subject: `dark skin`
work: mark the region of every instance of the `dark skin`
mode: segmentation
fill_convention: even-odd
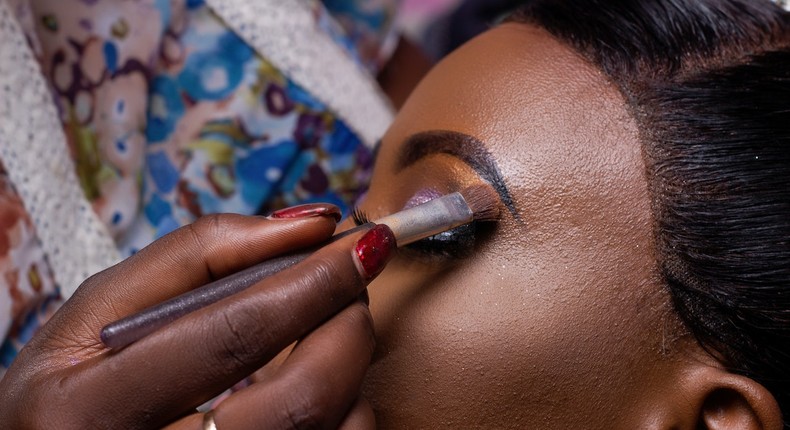
[[[283,353],[277,370],[266,374],[266,384],[259,383],[226,399],[215,411],[215,420],[220,428],[287,427],[300,419],[346,428],[366,428],[374,426],[372,410],[358,395],[361,379],[369,363],[374,341],[368,306],[355,299],[369,282],[360,277],[349,252],[362,232],[329,247],[308,270],[303,266],[224,302],[198,312],[115,354],[107,350],[97,337],[101,327],[120,318],[271,257],[322,242],[336,230],[332,217],[318,217],[289,222],[227,216],[206,218],[159,241],[132,258],[87,280],[76,294],[22,352],[0,384],[0,421],[16,428],[48,428],[54,421],[64,428],[94,426],[110,428],[144,428],[167,425],[174,429],[202,427],[203,414],[193,414],[195,408],[262,366],[285,347],[301,339],[294,351]],[[414,45],[403,39],[380,77],[383,89],[398,108],[431,64]],[[323,266],[332,268],[330,278],[320,276]]]
[[[477,247],[467,260],[438,262],[401,252],[369,289],[372,314],[376,323],[377,349],[362,389],[375,410],[378,428],[585,429],[783,429],[777,402],[761,384],[729,370],[708,353],[682,328],[657,270],[650,195],[638,129],[620,93],[596,67],[542,29],[509,22],[486,32],[443,59],[417,86],[383,138],[368,194],[360,207],[371,220],[396,211],[428,189],[443,194],[481,183],[504,184],[509,190],[509,198],[500,194],[503,206],[511,203],[490,234],[477,236]],[[486,166],[488,160],[497,163],[501,181]]]
[[[0,384],[0,421],[12,428],[47,428],[56,422],[60,428],[150,428],[168,425],[172,429],[201,429],[203,416],[194,409],[257,369],[294,341],[301,340],[278,370],[264,383],[255,384],[223,401],[215,410],[215,421],[221,429],[260,427],[283,428],[319,422],[330,427],[371,428],[374,420],[368,406],[358,398],[360,384],[369,363],[374,344],[370,312],[360,297],[369,281],[353,251],[364,230],[325,247],[299,265],[256,284],[248,290],[192,314],[118,352],[109,351],[98,338],[101,327],[117,319],[268,258],[325,241],[335,231],[335,219],[330,215],[288,220],[223,215],[208,217],[163,238],[129,259],[88,279],[21,353]]]
[[[414,91],[383,140],[370,190],[361,208],[373,219],[399,210],[427,189],[443,194],[493,180],[481,157],[495,160],[516,210],[507,212],[466,261],[440,265],[403,251],[369,289],[377,329],[377,349],[361,389],[375,409],[378,428],[701,429],[783,429],[781,412],[771,393],[754,380],[728,370],[684,332],[657,273],[648,187],[637,128],[618,92],[599,71],[541,29],[519,24],[504,24],[475,39],[439,64]],[[356,235],[335,244],[301,266],[175,324],[114,356],[99,345],[97,331],[103,324],[152,303],[281,252],[326,239],[335,225],[331,220],[303,220],[280,225],[270,221],[233,217],[205,221],[158,243],[144,253],[92,279],[19,358],[0,388],[0,407],[17,407],[0,415],[12,427],[44,427],[64,419],[68,427],[148,427],[172,422],[172,428],[200,428],[202,417],[189,409],[259,366],[291,342],[310,332],[290,354],[283,354],[262,372],[260,383],[231,397],[218,407],[215,418],[219,429],[291,427],[310,424],[327,428],[372,426],[371,412],[358,397],[360,382],[371,357],[370,317],[364,306],[352,303],[365,286],[350,254]],[[451,144],[459,134],[475,138],[484,148],[471,155]],[[448,151],[405,149],[424,133],[420,145]]]

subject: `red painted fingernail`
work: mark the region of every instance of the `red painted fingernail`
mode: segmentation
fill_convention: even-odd
[[[396,239],[391,229],[383,223],[375,226],[364,235],[357,243],[355,250],[360,263],[368,280],[375,278],[384,268],[392,255],[396,245]]]
[[[307,204],[281,209],[274,212],[268,217],[278,219],[292,219],[322,216],[329,216],[334,218],[336,222],[339,222],[342,216],[340,209],[334,205],[326,203],[315,203],[311,204]]]

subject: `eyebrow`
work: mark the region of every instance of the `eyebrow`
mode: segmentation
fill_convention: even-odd
[[[453,131],[438,130],[418,133],[407,138],[403,145],[396,164],[396,173],[401,171],[428,156],[436,154],[447,154],[459,159],[470,167],[485,180],[490,183],[514,218],[519,219],[515,205],[494,158],[483,142],[469,135]]]

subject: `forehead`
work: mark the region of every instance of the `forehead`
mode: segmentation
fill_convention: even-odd
[[[469,134],[484,142],[498,163],[523,223],[503,230],[513,244],[521,243],[521,262],[537,256],[538,250],[572,249],[611,268],[615,263],[620,269],[642,267],[652,248],[651,217],[642,154],[635,125],[618,91],[599,70],[541,29],[516,23],[499,26],[475,39],[442,61],[421,83],[407,102],[384,139],[379,158],[380,166],[393,165],[400,143],[414,133],[432,130],[451,130]],[[377,168],[371,190],[377,189],[377,177],[386,174]],[[582,250],[578,238],[581,234],[591,243]],[[638,259],[633,252],[634,247],[641,248]]]
[[[527,194],[543,189],[562,189],[571,195],[588,196],[606,188],[644,186],[643,166],[636,128],[617,89],[607,81],[600,70],[584,61],[578,54],[540,29],[527,25],[510,23],[499,26],[468,43],[445,59],[427,76],[409,99],[385,138],[381,158],[388,158],[397,152],[399,143],[413,133],[430,130],[447,129],[472,135],[483,141],[496,158],[513,192]]]

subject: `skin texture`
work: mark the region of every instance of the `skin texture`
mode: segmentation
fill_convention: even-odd
[[[403,250],[369,286],[370,309],[363,303],[369,277],[359,251],[374,235],[360,231],[323,247],[301,263],[262,281],[247,290],[187,316],[120,351],[109,351],[98,340],[99,329],[109,322],[263,260],[325,241],[335,229],[334,209],[312,210],[310,218],[278,219],[224,215],[208,217],[169,235],[122,263],[90,278],[26,347],[0,382],[0,422],[11,428],[50,428],[53,421],[63,428],[139,428],[200,429],[204,416],[193,409],[276,357],[251,386],[228,397],[212,413],[221,430],[252,428],[393,428],[685,429],[782,429],[781,413],[770,393],[754,381],[728,372],[683,333],[656,272],[650,203],[636,128],[618,92],[592,67],[540,29],[508,23],[486,33],[447,58],[417,88],[383,141],[370,191],[362,209],[371,220],[398,211],[406,205],[482,183],[484,175],[509,194],[500,223],[475,235],[474,252],[464,260],[431,258]],[[471,157],[430,151],[438,145],[449,149],[448,132],[470,135],[485,145]],[[418,132],[424,149],[402,153]],[[473,157],[492,157],[485,170]],[[372,319],[376,327],[375,352]]]
[[[120,350],[110,351],[99,341],[100,328],[112,321],[266,259],[326,241],[337,225],[331,211],[326,214],[297,219],[275,219],[222,215],[208,217],[172,233],[119,264],[91,277],[22,351],[0,383],[0,421],[9,428],[51,428],[53,422],[61,428],[158,428],[168,424],[173,429],[201,428],[202,414],[195,414],[195,407],[209,400],[266,363],[287,345],[300,341],[289,357],[264,383],[255,384],[226,398],[213,412],[219,429],[265,428],[302,428],[320,423],[333,428],[347,422],[358,428],[371,428],[370,409],[358,398],[359,388],[373,350],[374,338],[368,307],[359,299],[371,275],[361,268],[357,243],[369,243],[367,234],[384,226],[361,230],[321,248],[299,264],[263,280],[244,291],[188,315]]]
[[[517,216],[507,212],[492,234],[478,243],[479,252],[458,266],[429,264],[402,255],[368,289],[379,342],[363,391],[372,404],[382,428],[490,427],[563,428],[638,428],[651,420],[643,405],[664,394],[662,380],[671,380],[679,371],[669,346],[675,321],[669,312],[668,298],[657,278],[644,164],[634,125],[617,90],[595,69],[542,30],[518,24],[505,24],[479,37],[443,60],[418,87],[383,140],[369,195],[361,207],[372,220],[400,209],[413,194],[426,187],[449,193],[482,181],[475,171],[455,157],[443,154],[431,155],[399,172],[396,168],[402,142],[414,133],[448,129],[481,139],[496,160],[517,208]]]

